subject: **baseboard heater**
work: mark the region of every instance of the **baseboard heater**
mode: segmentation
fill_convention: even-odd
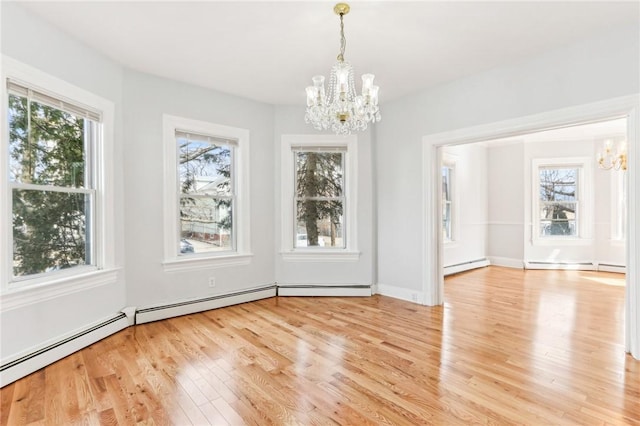
[[[256,288],[220,295],[168,304],[145,308],[141,308],[136,311],[135,322],[137,324],[149,322],[218,308],[277,296],[277,289],[276,285],[268,285],[268,286]]]
[[[622,265],[611,264],[603,263],[598,263],[597,268],[598,271],[606,272],[610,272],[626,274],[626,266]]]
[[[338,296],[342,297],[347,296],[371,296],[372,292],[371,285],[359,285],[355,284],[351,285],[324,285],[302,284],[278,284],[278,296]]]
[[[65,338],[17,358],[0,366],[0,387],[7,385],[50,364],[94,343],[129,326],[129,321],[124,313],[120,313],[115,316]]]
[[[483,259],[479,259],[452,265],[445,266],[443,269],[444,276],[450,275],[461,272],[483,267],[490,265],[490,261],[484,257]]]
[[[579,270],[592,271],[597,269],[593,262],[558,262],[536,261],[524,261],[524,268],[533,270],[537,269],[550,270]]]

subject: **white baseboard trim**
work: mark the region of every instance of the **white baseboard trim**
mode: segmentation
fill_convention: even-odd
[[[412,290],[395,286],[377,283],[377,294],[394,298],[414,303],[425,304],[426,299],[425,295],[422,291]]]
[[[622,265],[611,264],[603,263],[598,263],[597,266],[597,271],[608,272],[612,272],[617,273],[626,274],[626,266]]]
[[[535,261],[524,261],[524,265],[525,269],[534,270],[570,270],[593,271],[597,269],[593,262],[557,262]]]
[[[524,263],[522,259],[519,259],[503,257],[489,256],[488,258],[491,264],[491,265],[511,268],[520,269],[524,269]]]
[[[71,335],[61,337],[38,348],[32,348],[28,352],[17,356],[10,360],[2,360],[0,367],[0,387],[3,387],[65,357],[96,342],[129,326],[129,322],[125,313],[119,313],[112,317],[90,325],[79,331],[77,330]]]
[[[340,285],[324,285],[284,284],[282,285],[278,284],[278,296],[328,296],[351,297],[363,297],[372,295],[372,289],[370,285],[352,285],[348,284]]]
[[[238,304],[273,297],[277,296],[276,285],[267,285],[269,286],[255,288],[226,294],[217,295],[209,297],[182,301],[180,302],[138,309],[136,313],[135,323],[140,324],[169,318]]]
[[[443,272],[444,276],[466,271],[483,267],[490,265],[490,261],[485,258],[483,259],[479,259],[471,261],[460,263],[443,267]]]

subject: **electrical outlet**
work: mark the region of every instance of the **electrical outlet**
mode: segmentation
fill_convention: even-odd
[[[208,284],[210,288],[212,288],[216,286],[216,281],[215,277],[209,277]]]

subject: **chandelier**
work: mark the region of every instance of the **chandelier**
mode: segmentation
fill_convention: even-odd
[[[374,123],[381,120],[378,104],[378,86],[373,85],[374,74],[362,74],[362,95],[356,95],[353,67],[344,58],[346,43],[343,18],[350,10],[349,4],[339,3],[334,6],[334,12],[340,16],[340,52],[337,57],[337,61],[331,70],[327,95],[324,88],[325,76],[317,75],[312,78],[313,86],[306,87],[307,99],[307,107],[304,121],[313,125],[315,129],[320,130],[330,129],[337,134],[349,134],[353,131],[365,130],[369,122]]]
[[[597,153],[597,158],[598,166],[603,169],[608,170],[614,169],[615,170],[627,170],[627,152],[626,141],[622,141],[615,147],[613,146],[613,142],[610,138],[604,141],[603,149]]]

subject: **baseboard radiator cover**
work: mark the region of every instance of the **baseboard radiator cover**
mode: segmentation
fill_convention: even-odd
[[[598,263],[597,265],[597,269],[598,271],[607,272],[612,272],[617,273],[626,274],[626,266],[622,265],[614,264],[602,263]]]
[[[574,270],[593,271],[597,270],[596,265],[592,262],[559,262],[537,261],[524,261],[524,269],[537,270],[535,269],[544,270]]]
[[[341,297],[352,296],[356,297],[371,296],[372,294],[372,286],[370,285],[347,284],[333,285],[296,284],[278,284],[278,296],[337,296]]]
[[[444,276],[466,271],[483,267],[489,266],[490,262],[487,258],[483,258],[451,265],[445,266],[444,265],[443,270]]]
[[[120,313],[91,326],[72,335],[38,349],[32,351],[8,362],[4,363],[0,366],[0,388],[5,386],[42,368],[55,362],[108,336],[126,328],[130,325],[125,313]]]
[[[234,305],[277,296],[277,288],[275,284],[208,297],[189,300],[164,305],[160,305],[146,308],[141,308],[136,311],[135,322],[137,324],[145,323],[169,318]]]

